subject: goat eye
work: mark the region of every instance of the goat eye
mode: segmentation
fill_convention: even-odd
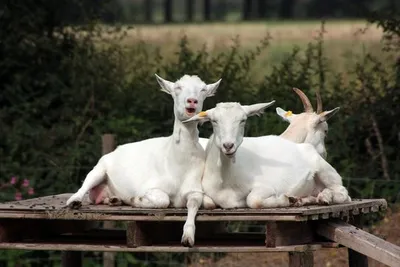
[[[211,123],[215,124],[214,123],[216,124],[218,122],[215,120],[211,120]]]
[[[247,121],[244,119],[239,122],[241,123],[245,123]]]

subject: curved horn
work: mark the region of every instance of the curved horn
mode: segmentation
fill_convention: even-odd
[[[316,91],[317,105],[317,114],[321,114],[323,111],[322,98],[321,100],[320,90],[318,90]]]
[[[303,104],[305,112],[313,112],[313,108],[311,103],[307,96],[299,89],[297,88],[293,88],[293,89],[295,92],[300,98]]]

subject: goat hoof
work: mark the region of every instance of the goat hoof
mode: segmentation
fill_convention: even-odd
[[[302,206],[302,203],[301,198],[291,196],[287,196],[287,197],[289,201],[290,206],[297,207]]]
[[[80,201],[72,201],[72,202],[68,204],[68,207],[71,209],[77,209],[81,208],[82,204],[82,202]]]
[[[112,197],[110,198],[109,199],[109,206],[120,206],[122,204],[121,200],[117,197]]]
[[[320,200],[317,202],[321,205],[323,205],[328,206],[329,204],[329,202],[325,200]]]
[[[191,238],[186,237],[182,237],[181,243],[184,247],[188,247],[190,248],[194,246],[194,240]]]

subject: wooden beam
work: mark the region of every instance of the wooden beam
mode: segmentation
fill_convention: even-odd
[[[341,221],[329,221],[325,222],[322,222],[317,225],[317,233],[320,235],[354,250],[387,265],[394,267],[399,266],[400,258],[400,247],[383,240],[356,227]]]
[[[313,254],[311,251],[308,251],[304,252],[289,252],[289,267],[313,267]]]
[[[135,253],[140,252],[161,252],[184,253],[192,252],[201,253],[213,253],[217,252],[228,253],[269,252],[287,252],[294,251],[298,252],[319,250],[323,247],[318,244],[287,246],[268,248],[264,246],[245,246],[241,245],[235,246],[231,244],[227,245],[205,245],[197,244],[192,248],[183,247],[181,244],[166,244],[158,246],[154,245],[150,246],[142,246],[134,248],[131,248],[121,244],[113,244],[99,245],[98,243],[94,244],[87,244],[81,241],[78,243],[42,242],[38,243],[28,242],[30,243],[0,243],[0,249],[36,250],[51,250],[62,251],[66,250],[71,251],[102,251],[125,252],[131,252]]]
[[[312,229],[313,225],[308,222],[266,222],[266,236],[265,243],[267,247],[294,245],[306,244],[312,242],[314,239],[314,233]]]
[[[134,222],[128,222],[127,227],[126,233],[127,247],[132,248],[136,248],[142,246],[146,246],[151,245],[152,241],[148,231],[151,230],[147,228],[145,223],[138,222],[132,221]]]

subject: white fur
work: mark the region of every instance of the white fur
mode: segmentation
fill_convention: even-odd
[[[183,124],[182,121],[192,117],[202,109],[204,99],[214,94],[219,85],[220,81],[207,85],[196,76],[190,76],[186,75],[174,83],[163,79],[156,75],[158,81],[163,91],[171,95],[174,101],[174,112],[175,118],[173,134],[168,137],[154,138],[135,143],[131,143],[119,146],[116,150],[100,158],[99,162],[87,176],[81,188],[67,201],[68,206],[75,202],[79,203],[87,192],[102,183],[107,183],[108,189],[124,203],[141,208],[147,208],[188,207],[188,216],[183,228],[182,244],[186,246],[193,246],[195,230],[195,217],[202,201],[203,195],[201,183],[205,160],[205,153],[198,141],[197,122]],[[187,107],[195,108],[195,112],[189,114]]]
[[[317,112],[314,112],[314,109],[308,97],[298,88],[293,88],[294,92],[299,96],[304,105],[305,111],[299,114],[295,114],[290,111],[286,111],[279,107],[276,108],[276,113],[285,121],[289,122],[289,126],[287,128],[281,135],[282,137],[297,143],[308,143],[314,146],[315,148],[322,157],[326,158],[327,154],[324,141],[328,131],[328,126],[327,121],[341,108],[337,107],[328,111],[322,111],[322,101],[318,92],[317,93],[317,107]]]
[[[328,111],[324,111],[318,114],[314,110],[311,105],[312,112],[307,112],[305,111],[299,114],[295,114],[291,111],[286,111],[279,107],[276,108],[276,113],[285,121],[289,122],[289,126],[287,128],[280,136],[296,143],[308,143],[314,146],[318,153],[326,160],[327,154],[325,143],[325,138],[328,132],[328,125],[327,121],[341,108],[337,107]],[[318,195],[324,188],[322,184],[318,183],[317,184],[314,191],[311,196],[297,200],[309,204],[314,204]],[[321,110],[322,108],[322,100],[321,102]],[[294,89],[300,91],[300,89]],[[307,95],[307,100],[309,101]]]
[[[220,103],[213,109],[206,111],[207,116],[202,117],[197,115],[186,121],[211,121],[214,132],[208,143],[206,153],[206,163],[202,183],[205,194],[203,205],[207,208],[212,208],[217,205],[223,208],[235,208],[240,207],[263,208],[282,207],[289,206],[291,200],[288,196],[304,197],[311,195],[316,183],[313,175],[317,174],[321,183],[326,189],[317,196],[321,203],[342,203],[350,201],[346,188],[343,187],[341,178],[334,168],[321,157],[311,144],[296,144],[278,136],[267,136],[248,138],[243,138],[244,128],[247,117],[260,114],[264,109],[274,102],[247,106],[242,106],[237,103]],[[223,146],[228,143],[233,143],[233,147],[228,150]]]

